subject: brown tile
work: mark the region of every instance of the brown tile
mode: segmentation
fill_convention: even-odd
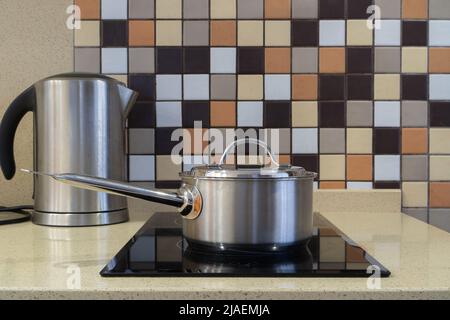
[[[130,20],[129,23],[129,46],[154,46],[154,21]]]
[[[403,0],[403,7],[402,14],[403,18],[408,19],[427,19],[428,17],[428,0]]]
[[[232,20],[212,20],[210,23],[210,28],[211,36],[210,42],[211,46],[236,46],[236,22]]]
[[[429,72],[432,73],[450,73],[450,48],[430,48],[429,51]]]
[[[291,14],[291,0],[265,0],[265,17],[268,18],[290,18]]]
[[[292,96],[293,100],[317,100],[318,84],[318,79],[317,75],[292,75]]]
[[[450,183],[448,182],[438,182],[434,183],[430,183],[430,207],[435,208],[450,208]]]
[[[345,182],[343,181],[321,181],[320,184],[320,189],[345,189]]]
[[[319,69],[320,73],[344,73],[345,71],[345,48],[320,48],[319,55]]]
[[[286,155],[282,154],[284,155],[278,155],[278,160],[279,164],[289,164],[291,163],[290,156],[291,155]]]
[[[235,102],[211,101],[211,126],[216,127],[236,127],[236,109]]]
[[[265,48],[265,73],[289,73],[291,66],[291,52],[290,48]]]
[[[81,12],[81,19],[100,19],[100,0],[75,0],[75,5],[79,5]]]
[[[347,155],[347,179],[355,181],[372,181],[372,171],[373,173],[372,164],[372,155]]]
[[[358,247],[352,246],[348,244],[346,244],[346,261],[351,263],[355,263],[366,262],[364,250]]]
[[[428,149],[428,128],[404,128],[402,131],[402,154],[422,154],[427,153]]]

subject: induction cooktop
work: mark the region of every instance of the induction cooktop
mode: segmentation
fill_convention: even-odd
[[[182,218],[176,213],[155,213],[136,234],[117,254],[104,268],[100,273],[103,277],[196,277],[200,276],[211,277],[362,277],[368,277],[375,274],[381,277],[387,277],[391,274],[387,269],[334,226],[319,213],[314,213],[314,235],[307,245],[299,246],[288,252],[277,253],[227,252],[212,252],[198,249],[189,245],[182,235]]]

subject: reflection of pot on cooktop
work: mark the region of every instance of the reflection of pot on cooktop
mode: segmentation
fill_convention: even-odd
[[[272,252],[265,250],[259,252],[258,247],[225,247],[219,250],[215,247],[189,243],[183,236],[180,217],[175,213],[156,213],[119,252],[101,272],[101,276],[115,276],[119,277],[132,276],[140,277],[144,276],[153,277],[178,276],[182,277],[205,276],[212,276],[221,277],[226,276],[271,277],[276,276],[299,277],[367,277],[372,275],[373,270],[379,270],[382,277],[389,276],[390,272],[374,259],[342,234],[319,214],[315,214],[315,223],[313,236],[308,243]],[[373,266],[369,274],[367,270],[369,266]]]

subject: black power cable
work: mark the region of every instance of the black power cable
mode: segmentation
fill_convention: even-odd
[[[21,205],[23,206],[5,207],[0,206],[0,225],[5,225],[19,223],[29,221],[31,218],[31,213],[27,211],[29,210],[33,210],[33,206],[31,205]]]

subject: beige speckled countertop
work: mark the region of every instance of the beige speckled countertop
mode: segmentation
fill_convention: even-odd
[[[133,220],[128,223],[104,227],[76,228],[53,228],[37,226],[27,223],[0,227],[0,299],[26,298],[31,299],[60,298],[96,299],[105,298],[128,299],[150,298],[234,299],[261,298],[265,299],[362,298],[387,298],[391,299],[414,298],[450,298],[450,234],[398,212],[399,192],[367,193],[354,194],[359,202],[363,199],[366,205],[358,211],[348,193],[320,195],[321,208],[326,208],[328,201],[336,202],[338,198],[345,198],[349,209],[345,212],[321,211],[323,215],[364,248],[392,272],[391,278],[381,279],[381,290],[367,289],[367,279],[338,278],[102,278],[98,273],[110,259],[131,237],[143,224],[154,211],[169,210],[167,208],[150,205],[139,201],[129,201]],[[73,288],[70,275],[70,266],[80,266],[80,288]],[[383,207],[392,210],[377,212],[374,207],[378,201],[383,201]]]

